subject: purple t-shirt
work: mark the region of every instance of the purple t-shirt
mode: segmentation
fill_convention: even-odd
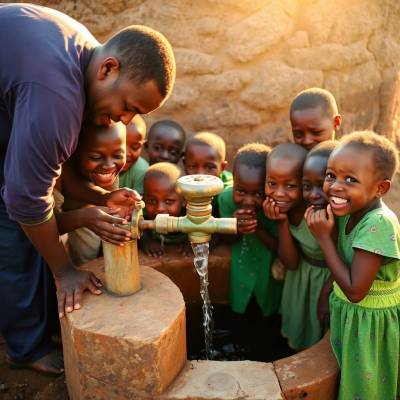
[[[64,14],[48,8],[30,5],[0,5],[0,180],[1,192],[0,201],[4,202],[11,219],[27,224],[33,224],[45,221],[51,214],[53,204],[52,191],[56,179],[60,172],[61,164],[69,158],[76,148],[85,105],[84,75],[93,49],[98,43],[85,27]]]

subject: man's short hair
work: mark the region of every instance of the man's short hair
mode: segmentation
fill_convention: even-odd
[[[110,38],[104,45],[105,48],[114,52],[120,63],[121,69],[121,73],[127,75],[127,77],[138,84],[142,84],[152,80],[156,82],[158,90],[161,96],[167,97],[171,91],[175,80],[176,69],[174,56],[172,48],[166,37],[159,32],[145,26],[137,25],[132,25],[123,29]]]
[[[290,115],[292,115],[294,111],[299,111],[307,109],[311,109],[321,107],[324,113],[328,116],[333,118],[336,115],[338,115],[338,109],[337,104],[335,98],[332,93],[325,89],[319,88],[310,88],[300,92],[294,99],[291,104],[290,109]]]
[[[224,140],[218,135],[214,133],[210,132],[200,132],[189,138],[186,142],[185,149],[186,152],[187,147],[191,145],[209,146],[215,150],[220,161],[225,161],[226,153],[226,145]]]
[[[377,134],[372,131],[357,131],[344,136],[340,139],[338,148],[342,148],[346,146],[353,146],[362,151],[370,151],[372,154],[375,169],[378,179],[387,179],[391,180],[398,169],[399,165],[399,158],[398,151],[393,143],[385,137]]]

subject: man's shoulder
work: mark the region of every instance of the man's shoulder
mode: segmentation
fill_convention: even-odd
[[[0,72],[2,87],[5,93],[27,83],[39,84],[52,90],[70,102],[77,101],[76,97],[84,97],[84,72],[93,49],[97,44],[96,40],[84,26],[66,15],[59,12],[45,7],[23,4],[0,6],[0,37],[2,37],[2,45],[0,49]]]

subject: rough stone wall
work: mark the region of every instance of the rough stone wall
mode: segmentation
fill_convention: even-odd
[[[312,86],[324,87],[332,91],[337,100],[343,119],[342,134],[355,129],[374,129],[400,144],[399,72],[400,48],[400,2],[396,0],[152,0],[57,0],[37,2],[60,10],[82,22],[101,40],[105,40],[110,34],[129,24],[145,24],[163,32],[173,44],[177,61],[177,81],[173,94],[164,107],[147,118],[149,122],[167,117],[177,120],[190,133],[201,130],[212,130],[222,135],[227,142],[229,158],[241,144],[251,141],[261,141],[272,145],[286,140],[290,135],[288,108],[291,100],[300,90]]]

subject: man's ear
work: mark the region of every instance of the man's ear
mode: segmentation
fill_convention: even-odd
[[[383,196],[390,190],[391,186],[391,180],[387,179],[386,179],[379,182],[378,185],[376,197],[379,198]]]
[[[221,162],[221,172],[225,170],[228,164],[228,161],[224,160],[226,161]]]
[[[97,79],[99,80],[103,80],[113,73],[118,73],[119,75],[120,69],[120,65],[119,60],[114,57],[111,56],[104,59],[99,66],[97,73]]]

